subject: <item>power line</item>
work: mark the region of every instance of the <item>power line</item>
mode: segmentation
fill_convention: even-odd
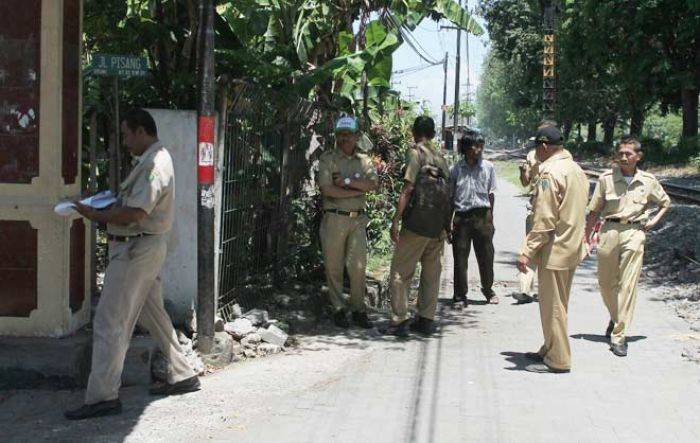
[[[428,63],[433,64],[437,64],[441,63],[441,62],[431,58],[429,55],[423,55],[428,53],[420,44],[415,37],[411,34],[410,30],[405,29],[405,25],[399,23],[397,19],[391,13],[387,13],[387,17],[389,18],[389,22],[400,34],[404,39],[404,40],[419,57]],[[422,50],[422,52],[418,48],[419,46]]]

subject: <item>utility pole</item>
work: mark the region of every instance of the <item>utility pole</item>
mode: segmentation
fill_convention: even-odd
[[[465,35],[466,59],[467,74],[466,91],[466,100],[467,104],[471,104],[471,94],[470,71],[470,66],[469,43],[469,34],[468,31]],[[467,116],[467,123],[466,121],[467,126],[471,126],[471,116]]]
[[[413,94],[412,90],[417,89],[417,87],[413,86],[409,86],[408,88],[407,86],[408,92],[408,101],[413,101]]]
[[[443,63],[444,78],[443,93],[442,110],[441,133],[441,138],[444,143],[445,133],[446,117],[447,101],[447,81],[448,59],[448,54],[446,51],[445,56]],[[446,143],[445,144],[445,149],[449,149]]]
[[[215,36],[213,27],[214,19],[214,0],[200,0],[198,44],[199,54],[199,75],[200,97],[198,108],[198,144],[197,149],[198,171],[197,247],[197,273],[198,277],[197,316],[197,335],[198,347],[203,354],[211,352],[214,340],[215,306],[216,302],[214,270],[215,266],[214,197],[215,121],[215,91],[214,52]]]
[[[555,116],[556,102],[556,50],[555,34],[557,7],[552,0],[548,0],[544,2],[543,17],[544,50],[543,51],[543,114],[545,118],[552,118]]]
[[[461,28],[457,27],[456,56],[455,79],[455,91],[454,106],[452,146],[456,143],[458,123],[459,109],[460,72],[461,64],[461,59],[460,55],[461,51]],[[459,1],[460,10],[462,6],[462,0]],[[462,13],[460,13],[460,20],[462,17]]]

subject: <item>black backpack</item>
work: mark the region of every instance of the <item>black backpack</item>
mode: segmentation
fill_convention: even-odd
[[[425,162],[426,155],[423,151],[424,147],[416,146],[415,148],[418,152],[423,164],[417,176],[410,202],[406,211],[403,216],[402,221],[403,226],[418,235],[431,238],[438,238],[443,229],[448,227],[452,209],[449,181],[443,170],[436,165]]]

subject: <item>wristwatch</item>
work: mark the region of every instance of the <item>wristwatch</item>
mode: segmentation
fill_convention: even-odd
[[[349,178],[345,178],[343,181],[345,189],[346,188],[348,188],[351,182],[351,179]]]

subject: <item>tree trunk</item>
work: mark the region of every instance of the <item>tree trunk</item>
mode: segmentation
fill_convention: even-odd
[[[645,118],[644,111],[639,109],[633,109],[630,124],[630,134],[639,137],[641,136],[643,127],[644,120]]]
[[[597,123],[596,121],[592,121],[588,123],[587,128],[587,142],[595,142],[597,138]]]
[[[612,145],[614,136],[614,131],[617,120],[617,115],[612,115],[605,118],[603,122],[604,138],[603,143],[606,145]]]
[[[564,141],[566,141],[569,139],[573,125],[571,121],[565,121],[563,124],[563,133]]]
[[[682,133],[682,138],[695,137],[698,135],[698,94],[699,92],[697,88],[685,88],[681,91],[682,99],[682,118],[683,122]]]

